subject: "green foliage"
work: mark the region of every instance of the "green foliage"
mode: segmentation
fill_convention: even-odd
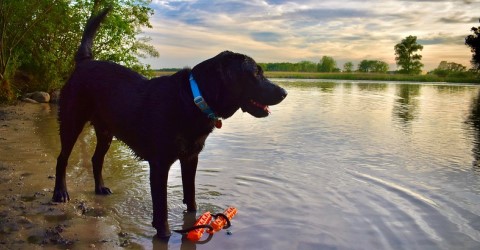
[[[259,67],[260,65],[264,71],[278,71],[301,72],[338,72],[341,70],[336,67],[336,62],[332,57],[324,56],[318,64],[308,61],[302,61],[298,63],[291,63],[287,62],[277,63],[258,63]]]
[[[298,72],[300,68],[299,64],[297,63],[293,63],[283,62],[281,63],[259,63],[259,67],[260,66],[266,71],[293,71]]]
[[[459,75],[453,74],[446,77],[439,77],[433,74],[415,75],[408,74],[388,73],[363,73],[359,72],[349,73],[332,73],[310,72],[272,72],[266,71],[265,73],[266,77],[275,78],[311,79],[325,79],[348,80],[365,80],[388,81],[399,81],[422,82],[441,82],[464,83],[480,83],[480,80],[474,72],[462,72]]]
[[[56,3],[44,1],[10,0],[2,0],[0,3],[0,101],[9,101],[15,97],[14,89],[16,89],[11,83],[17,70],[21,66],[23,56],[33,52],[24,47],[22,42],[27,39],[31,34],[35,32],[35,28],[41,24],[47,19]]]
[[[346,62],[343,67],[343,72],[347,72],[349,73],[353,71],[354,65],[352,62]]]
[[[459,76],[466,75],[467,73],[467,67],[453,62],[441,61],[438,67],[429,73],[434,74],[440,77],[446,77],[449,75],[454,75]]]
[[[149,66],[140,63],[137,57],[158,56],[158,52],[151,46],[147,44],[148,38],[139,37],[141,26],[151,27],[148,18],[154,12],[148,5],[150,1],[146,0],[79,0],[75,1],[63,0],[0,0],[0,59],[0,74],[1,86],[0,92],[21,92],[35,90],[43,90],[47,91],[61,87],[71,72],[74,66],[73,57],[78,47],[86,20],[94,13],[98,12],[106,6],[112,6],[113,10],[108,16],[96,36],[93,51],[96,59],[114,61],[145,74],[149,70]]]
[[[465,44],[470,47],[472,53],[472,57],[471,62],[474,67],[477,71],[480,70],[480,26],[478,27],[472,27],[471,30],[473,33],[473,35],[468,35],[465,39]]]
[[[317,71],[320,72],[336,72],[337,70],[336,65],[336,61],[331,57],[327,56],[323,56],[318,65],[317,66]]]
[[[140,33],[140,27],[144,26],[151,28],[149,21],[149,16],[153,14],[153,10],[148,5],[150,1],[144,0],[112,0],[94,1],[93,7],[88,0],[76,1],[88,7],[85,9],[93,9],[96,13],[105,7],[103,6],[113,6],[113,10],[109,14],[99,30],[94,45],[93,52],[96,59],[113,61],[138,71],[145,74],[148,70],[150,66],[143,65],[139,62],[138,57],[145,57],[149,56],[158,57],[158,52],[151,46],[146,43],[151,40],[145,37],[137,38]]]
[[[422,67],[424,66],[421,62],[422,55],[416,53],[418,50],[423,50],[423,46],[417,43],[417,36],[408,36],[399,43],[395,45],[394,49],[396,57],[395,58],[397,65],[401,67],[398,73],[411,74],[420,74],[422,71]]]
[[[298,63],[298,71],[303,72],[315,72],[317,69],[317,65],[315,63],[307,61],[300,61],[302,62]]]
[[[363,60],[359,63],[358,67],[358,71],[361,72],[370,73],[368,72],[379,73],[386,73],[389,69],[389,67],[387,63],[382,61],[374,60]]]

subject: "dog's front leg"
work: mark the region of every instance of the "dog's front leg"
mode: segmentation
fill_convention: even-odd
[[[153,207],[153,220],[152,225],[157,231],[157,236],[161,238],[165,238],[170,236],[171,234],[168,223],[168,217],[167,194],[167,188],[168,174],[170,166],[169,164],[163,164],[157,161],[150,161],[150,182],[152,199]]]
[[[198,154],[189,157],[185,157],[180,159],[181,167],[182,181],[183,185],[184,197],[183,203],[187,205],[187,211],[196,211],[197,208],[195,198],[195,177],[197,168],[198,160]]]

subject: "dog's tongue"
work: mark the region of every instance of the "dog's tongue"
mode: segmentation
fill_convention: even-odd
[[[251,103],[257,107],[264,110],[269,113],[270,113],[269,107],[266,105],[259,103],[255,101],[251,100]]]

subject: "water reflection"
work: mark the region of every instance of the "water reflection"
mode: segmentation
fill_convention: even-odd
[[[439,93],[446,94],[452,94],[461,93],[466,91],[471,88],[468,86],[458,85],[440,84],[439,85],[435,85],[433,86]]]
[[[322,92],[331,93],[334,91],[337,85],[337,83],[331,82],[323,82],[319,87]]]
[[[472,151],[474,157],[473,166],[476,171],[480,171],[480,92],[476,97],[472,98],[472,100],[470,110],[470,115],[468,116],[467,123],[471,125],[474,138]]]
[[[180,245],[179,249],[184,250],[197,250],[197,244],[205,244],[209,242],[214,236],[205,232],[201,240],[197,242],[193,242],[187,239],[186,234],[182,234],[180,241]],[[183,222],[182,229],[189,228],[196,222],[197,212],[183,212]],[[154,250],[165,250],[169,249],[169,242],[171,245],[170,238],[166,239],[162,239],[155,237],[152,240],[152,245]]]
[[[384,92],[387,90],[388,86],[386,83],[373,83],[369,82],[367,83],[358,83],[357,85],[360,90],[365,91],[380,92]]]
[[[396,104],[393,108],[393,114],[406,124],[410,122],[415,119],[417,113],[418,105],[418,100],[415,98],[420,95],[420,91],[421,85],[411,84],[397,84],[396,94],[401,98],[396,98]]]

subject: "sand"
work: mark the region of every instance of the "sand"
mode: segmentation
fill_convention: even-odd
[[[54,174],[55,158],[50,154],[45,154],[45,144],[38,135],[39,131],[35,129],[35,121],[44,112],[52,112],[50,104],[41,104],[20,103],[10,106],[0,106],[0,249],[82,249],[89,248],[112,249],[123,248],[136,249],[141,247],[130,241],[128,232],[122,232],[117,222],[107,216],[102,216],[101,208],[92,209],[90,200],[73,200],[67,203],[55,203],[51,201],[55,178]]]

